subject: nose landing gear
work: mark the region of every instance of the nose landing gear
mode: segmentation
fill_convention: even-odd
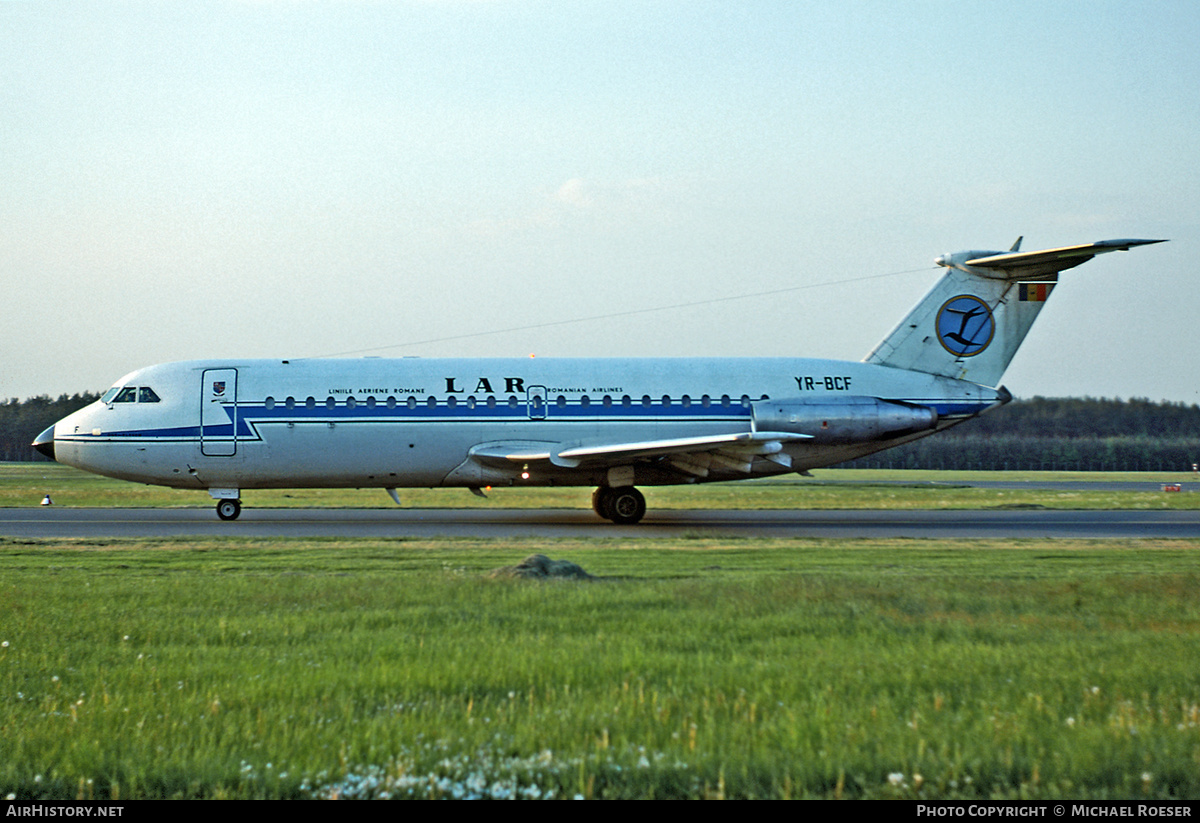
[[[239,499],[220,499],[216,505],[216,511],[218,516],[221,520],[228,521],[237,519],[240,514],[241,506]]]

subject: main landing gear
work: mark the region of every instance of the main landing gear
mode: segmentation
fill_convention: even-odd
[[[237,519],[240,514],[241,506],[239,499],[219,499],[216,504],[216,511],[218,516],[221,520],[228,521]]]
[[[594,491],[592,498],[593,509],[598,515],[617,524],[637,524],[646,513],[646,504],[643,494],[632,486],[614,488],[602,485]]]

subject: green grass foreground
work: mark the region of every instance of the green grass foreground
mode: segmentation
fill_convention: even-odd
[[[821,469],[813,479],[796,476],[736,482],[642,488],[651,511],[667,509],[945,509],[1034,508],[1063,509],[1200,509],[1200,480],[1186,472],[977,472]],[[0,463],[0,507],[36,507],[47,493],[56,505],[74,507],[213,507],[213,502],[204,490],[179,490],[138,484],[92,475],[60,464],[40,463]],[[464,489],[400,489],[401,502],[409,508],[496,508],[519,509],[566,508],[591,509],[591,489],[563,487],[535,488],[498,488],[488,490],[488,499],[480,499]],[[243,505],[262,508],[321,507],[390,508],[395,506],[382,489],[306,489],[298,490],[243,490]],[[979,480],[1024,481],[1135,481],[1147,483],[1147,491],[970,488],[966,483]],[[1163,493],[1158,487],[1169,482],[1181,484],[1183,492]]]
[[[486,541],[478,540],[0,540],[0,795],[21,799],[120,798],[497,797],[1200,798],[1200,575],[1196,570],[1197,541],[637,540]],[[486,572],[537,551],[582,564],[598,580],[548,583],[489,579]]]

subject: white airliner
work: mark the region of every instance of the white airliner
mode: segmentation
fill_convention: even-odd
[[[207,490],[223,520],[238,518],[242,488],[382,487],[399,503],[396,488],[462,486],[476,493],[489,486],[596,486],[592,505],[599,516],[623,525],[640,521],[647,506],[637,486],[723,481],[806,471],[863,456],[935,433],[1011,400],[999,380],[1052,290],[1059,273],[1102,253],[1165,241],[1126,239],[1022,253],[1019,239],[1009,252],[967,251],[936,258],[948,271],[900,324],[861,362],[785,358],[587,359],[323,359],[190,361],[151,366],[124,376],[96,402],[47,428],[32,445],[54,460],[95,473],[142,483]]]

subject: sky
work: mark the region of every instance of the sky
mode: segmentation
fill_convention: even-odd
[[[1200,3],[1178,2],[866,2],[491,0],[87,3],[0,0],[0,279],[6,299],[0,342],[0,399],[103,390],[130,370],[160,362],[200,358],[351,356],[795,356],[861,360],[938,278],[934,257],[962,249],[1008,249],[1020,234],[1027,250],[1116,238],[1168,238],[1172,242],[1103,256],[1067,273],[1003,379],[1015,396],[1133,397],[1200,404],[1199,292],[1192,258],[1200,227]]]

